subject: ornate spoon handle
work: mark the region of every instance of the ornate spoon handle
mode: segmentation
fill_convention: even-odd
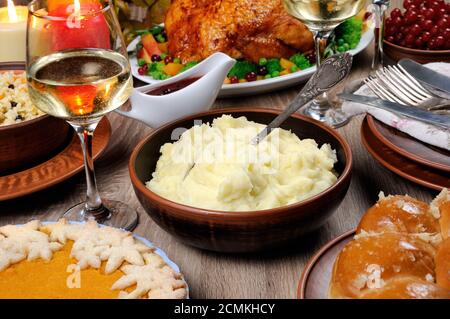
[[[296,97],[291,102],[285,111],[279,115],[260,132],[257,136],[252,139],[252,144],[256,145],[268,135],[269,135],[271,131],[278,127],[288,118],[301,107],[317,96],[327,91],[344,79],[350,72],[352,64],[352,55],[348,53],[335,55],[325,60]]]

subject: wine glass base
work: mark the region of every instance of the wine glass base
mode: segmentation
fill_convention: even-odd
[[[343,126],[349,122],[350,118],[346,114],[339,110],[335,109],[330,106],[325,108],[322,104],[320,108],[314,107],[313,102],[305,107],[302,111],[303,114],[314,119],[334,128],[337,128]]]
[[[84,202],[78,204],[70,208],[63,216],[65,218],[70,221],[85,222],[90,216],[95,217],[96,221],[100,224],[131,231],[135,228],[138,222],[138,215],[135,210],[126,204],[118,201],[105,199],[107,200],[102,200],[104,207],[101,212],[97,212],[93,213],[86,210],[86,203]]]

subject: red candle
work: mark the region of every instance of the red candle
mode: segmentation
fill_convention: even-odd
[[[74,0],[74,2],[62,1],[55,2],[51,5],[49,4],[49,16],[65,17],[65,20],[53,20],[50,24],[50,33],[52,36],[53,50],[58,51],[67,49],[84,48],[97,48],[110,49],[110,34],[107,22],[102,12],[99,11],[104,7],[96,0]]]

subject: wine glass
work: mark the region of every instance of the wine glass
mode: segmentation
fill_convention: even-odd
[[[362,9],[365,4],[366,0],[284,0],[284,4],[286,9],[290,14],[304,23],[310,30],[313,34],[314,38],[316,54],[316,63],[318,67],[321,63],[324,49],[326,45],[326,41],[337,25],[349,18],[355,15]],[[330,105],[326,93],[324,93],[312,101],[307,107],[303,109],[304,114],[334,127],[342,126],[348,122],[348,118],[341,110],[333,109]]]
[[[377,70],[383,67],[383,24],[385,16],[385,13],[390,4],[390,0],[372,0],[373,6],[373,12],[375,16],[375,25],[374,54],[372,62],[372,70]]]
[[[45,113],[65,120],[73,127],[81,142],[87,183],[87,200],[69,209],[63,216],[69,220],[82,221],[93,216],[99,223],[128,230],[132,230],[137,224],[138,216],[135,210],[123,203],[115,200],[101,199],[96,184],[92,154],[92,142],[94,131],[103,116],[125,103],[131,94],[132,88],[132,78],[125,45],[119,24],[110,0],[34,0],[29,5],[29,13],[27,25],[27,79],[30,97],[33,103]]]

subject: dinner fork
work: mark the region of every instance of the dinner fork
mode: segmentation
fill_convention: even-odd
[[[450,111],[450,100],[440,98],[435,96],[425,88],[400,65],[393,66],[388,66],[376,71],[376,76],[370,76],[364,80],[365,84],[380,98],[401,104],[408,105],[428,110],[429,111],[445,112],[446,113]]]

